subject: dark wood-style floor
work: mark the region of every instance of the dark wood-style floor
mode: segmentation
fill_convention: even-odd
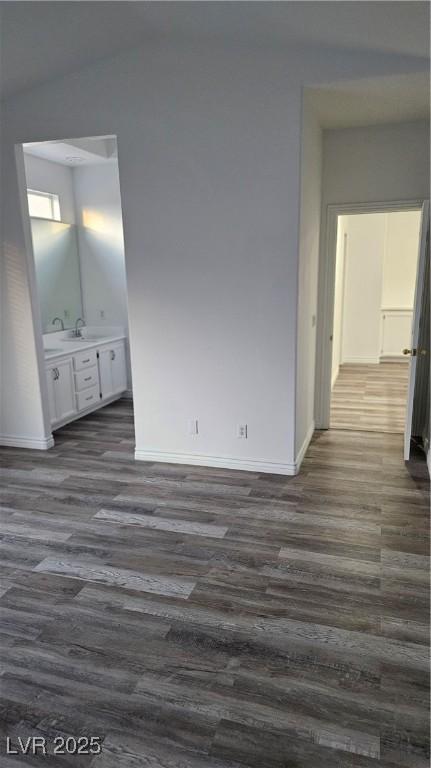
[[[377,364],[344,364],[340,366],[339,373],[332,391],[330,424],[331,428],[340,429],[373,431],[404,434],[406,413],[409,369],[408,362],[384,362]]]
[[[2,768],[32,765],[110,768],[418,768],[428,766],[428,548],[429,518],[427,473],[424,463],[402,464],[402,436],[332,430],[315,435],[299,476],[292,478],[205,468],[133,462],[132,406],[126,400],[109,406],[57,432],[55,449],[45,452],[2,448],[1,629]],[[50,745],[57,734],[102,736],[102,756],[5,757],[5,736],[45,735]]]

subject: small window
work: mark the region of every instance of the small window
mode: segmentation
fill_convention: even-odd
[[[59,195],[48,193],[27,189],[29,213],[30,217],[35,217],[61,221],[60,210]]]

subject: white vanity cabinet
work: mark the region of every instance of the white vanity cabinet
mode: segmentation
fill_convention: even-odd
[[[108,343],[102,342],[81,348],[75,348],[68,356],[64,350],[58,360],[46,363],[49,408],[51,424],[57,428],[76,418],[104,405],[122,394],[127,388],[125,339],[115,339]]]
[[[72,359],[64,359],[58,362],[50,364],[47,368],[48,396],[50,417],[52,425],[72,417],[76,414],[77,410],[75,398]]]
[[[100,389],[102,400],[111,397],[126,390],[127,386],[126,365],[124,342],[122,342],[99,348],[98,353],[99,361]]]

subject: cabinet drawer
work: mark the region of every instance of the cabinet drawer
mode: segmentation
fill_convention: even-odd
[[[96,386],[99,387],[99,378],[97,366],[85,368],[81,371],[75,373],[75,389],[77,393],[88,388]]]
[[[75,371],[79,371],[89,367],[96,366],[97,364],[97,351],[93,349],[85,351],[74,354],[73,359],[74,367]]]
[[[80,411],[100,403],[100,395],[98,386],[95,386],[88,389],[86,389],[76,394],[77,406],[78,410]]]

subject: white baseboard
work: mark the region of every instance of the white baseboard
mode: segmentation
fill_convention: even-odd
[[[175,453],[142,449],[135,449],[135,460],[140,461],[157,462],[190,465],[204,466],[255,472],[288,475],[294,475],[297,473],[296,464],[271,462],[262,460],[246,459],[239,459],[231,457],[206,455],[200,454]]]
[[[24,437],[9,435],[0,435],[0,446],[7,447],[22,448],[40,450],[47,450],[54,446],[54,439],[52,435],[47,438],[36,438]]]
[[[315,422],[313,421],[310,426],[307,432],[306,436],[300,449],[296,457],[295,464],[295,474],[299,473],[300,468],[311,440],[313,436],[315,429]]]
[[[378,357],[348,357],[343,359],[340,365],[349,364],[378,364],[381,358]]]

